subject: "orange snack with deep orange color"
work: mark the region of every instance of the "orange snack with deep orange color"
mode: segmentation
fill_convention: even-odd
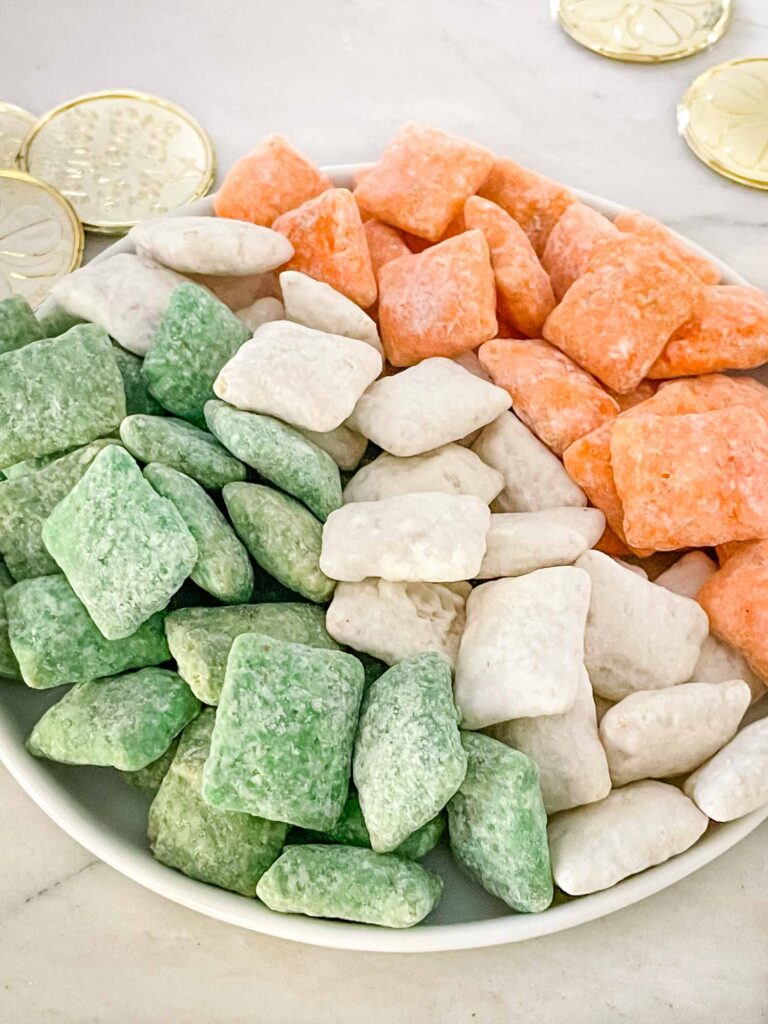
[[[598,542],[594,545],[594,549],[612,556],[621,557],[632,553],[624,541],[621,540],[609,526],[606,526],[604,531]]]
[[[494,155],[486,148],[435,128],[416,124],[407,124],[399,132],[385,150],[379,162],[360,179],[355,189],[355,198],[378,219],[424,239],[438,241],[453,219],[460,213],[465,199],[477,191],[493,165]]]
[[[464,222],[463,212],[460,212],[448,225],[439,238],[435,241],[422,238],[414,234],[407,232],[402,232],[402,236],[410,252],[419,254],[438,242],[444,241],[461,233],[466,230],[466,226]]]
[[[395,259],[405,255],[410,255],[410,251],[398,230],[375,219],[370,219],[364,223],[364,229],[368,244],[372,267],[377,279],[381,267]]]
[[[357,204],[348,189],[332,188],[277,218],[271,227],[289,238],[295,249],[293,257],[283,266],[284,270],[297,270],[326,283],[364,308],[373,304],[377,296],[377,287],[366,236]]]
[[[624,412],[646,401],[654,395],[658,386],[655,381],[643,380],[632,391],[622,394],[612,391],[609,387],[605,390],[617,403],[621,412]]]
[[[768,601],[764,598],[768,591],[768,540],[745,544],[729,558],[726,563],[699,591],[697,598],[709,617],[712,632],[743,654],[754,671],[764,678],[768,678]]]
[[[596,245],[605,239],[618,236],[618,230],[608,218],[582,203],[574,202],[565,211],[551,230],[544,249],[541,262],[550,277],[555,297],[559,302],[576,279],[585,272],[591,255]]]
[[[384,265],[380,270],[379,321],[382,340],[387,358],[394,366],[409,366],[431,356],[453,356],[475,348],[495,335],[497,324],[495,313],[496,293],[488,246],[482,233],[476,230],[467,232],[433,246],[421,254],[405,256]]]
[[[559,455],[576,440],[616,417],[619,408],[593,378],[559,351],[544,341],[526,339],[522,340],[491,340],[479,349],[478,356],[494,383],[508,391],[512,399],[513,411],[540,439]]]
[[[528,236],[538,256],[542,255],[552,229],[568,207],[578,201],[568,189],[545,177],[524,168],[508,158],[500,158],[494,163],[489,175],[477,190],[479,195],[499,205],[520,225]]]
[[[679,239],[658,220],[634,210],[624,210],[615,217],[613,223],[618,230],[667,246],[682,260],[703,283],[716,286],[721,279],[720,271],[709,259],[696,253],[684,242]]]
[[[709,373],[725,369],[747,369],[757,367],[768,361],[768,299],[759,289],[749,286],[733,286],[724,285],[704,288],[701,300],[689,318],[672,336],[648,372],[651,378],[667,378]]]
[[[520,332],[530,337],[538,336],[547,317],[556,304],[548,275],[541,265],[525,232],[506,212],[497,205],[478,196],[470,196],[464,206],[464,219],[467,229],[477,229],[483,232],[489,247],[501,312]]]
[[[238,219],[269,227],[278,216],[333,187],[331,180],[309,161],[295,150],[284,136],[275,134],[266,138],[249,153],[238,160],[230,170],[213,200],[216,216]]]
[[[715,549],[718,562],[721,567],[739,550],[743,547],[745,543],[753,543],[751,542],[729,541],[722,544],[716,545]]]
[[[624,512],[623,531],[629,545],[664,550],[712,545],[731,540],[747,540],[768,534],[768,424],[759,414],[741,405],[718,410],[682,415],[639,415],[620,418],[613,424],[610,443],[612,472]]]
[[[599,244],[591,255],[587,269],[574,283],[549,317],[543,329],[543,336],[618,393],[631,392],[646,375],[671,335],[691,314],[700,295],[702,285],[672,251],[653,242],[646,242],[631,235],[622,235]]]
[[[622,543],[626,543],[623,527],[624,510],[614,480],[611,462],[610,440],[613,422],[608,422],[573,443],[563,452],[563,461],[568,474],[586,493],[591,503],[605,514],[608,525]]]

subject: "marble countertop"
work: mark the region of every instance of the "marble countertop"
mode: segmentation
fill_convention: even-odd
[[[719,179],[695,159],[675,133],[675,104],[692,78],[715,62],[768,52],[768,7],[763,0],[737,0],[733,25],[713,51],[661,68],[619,64],[593,56],[566,38],[550,20],[546,0],[229,0],[158,4],[152,0],[28,1],[4,12],[5,47],[0,72],[0,98],[40,112],[78,93],[129,86],[171,98],[197,115],[213,136],[222,168],[267,132],[281,130],[321,164],[373,159],[401,120],[422,120],[463,133],[553,177],[654,214],[720,256],[756,284],[768,289],[768,195]],[[353,1021],[399,1024],[529,1021],[600,1024],[622,1020],[675,1024],[733,1019],[749,1024],[768,1019],[768,824],[710,866],[644,903],[570,932],[496,949],[408,957],[338,952],[294,945],[229,927],[163,900],[96,861],[50,822],[0,768],[0,1020],[13,1024],[168,1024],[218,1024]]]

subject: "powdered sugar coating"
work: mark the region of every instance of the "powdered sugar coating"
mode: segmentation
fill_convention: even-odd
[[[704,813],[716,821],[729,821],[747,814],[768,802],[768,717],[748,725],[724,747],[686,780],[684,790]]]

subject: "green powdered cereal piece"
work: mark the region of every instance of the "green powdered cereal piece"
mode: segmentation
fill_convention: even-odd
[[[186,607],[167,615],[165,626],[168,643],[179,672],[202,702],[211,705],[218,704],[225,676],[227,661],[233,641],[243,633],[258,633],[279,640],[331,650],[340,650],[339,646],[325,628],[325,611],[314,605],[295,603],[271,603],[220,607]]]
[[[0,356],[0,465],[6,466],[21,460],[60,451],[72,445],[82,445],[111,433],[125,416],[125,397],[122,380],[108,335],[101,328],[88,324],[77,326],[58,338],[40,340]]]
[[[65,763],[110,766],[123,770],[143,769],[165,752],[175,736],[200,713],[200,703],[176,673],[161,668],[145,668],[134,673],[76,684],[42,716],[34,728],[27,743],[30,754]]]
[[[42,542],[42,525],[56,506],[80,479],[98,453],[115,442],[104,438],[60,457],[44,467],[0,483],[0,549],[11,573],[17,580],[56,573],[60,570]]]
[[[547,820],[540,789],[538,767],[525,755],[481,733],[462,732],[462,741],[468,756],[466,780],[448,805],[449,831],[451,850],[460,867],[484,888],[516,910],[523,912],[541,912],[549,906],[554,895],[546,831]]]
[[[345,804],[342,814],[336,825],[325,833],[314,831],[303,831],[302,840],[317,843],[333,843],[370,849],[370,838],[356,793],[350,793]],[[437,845],[445,829],[445,817],[442,812],[411,835],[392,852],[412,860],[419,860]]]
[[[197,545],[173,503],[159,496],[143,477],[135,461],[123,448],[112,445],[100,452],[81,479],[57,506],[43,525],[43,541],[106,639],[115,640],[130,636],[154,613],[163,609],[193,569],[197,560]]]
[[[8,625],[8,619],[4,601],[4,595],[15,583],[4,563],[0,560],[0,677],[20,679],[21,675],[19,666],[10,644]]]
[[[62,451],[50,453],[45,455],[20,461],[4,468],[3,472],[5,479],[17,479],[30,473],[35,472],[78,448],[67,448]]]
[[[0,353],[16,350],[32,342],[42,339],[45,335],[43,330],[27,300],[20,296],[12,296],[0,301]]]
[[[44,315],[38,317],[39,323],[43,333],[43,337],[50,338],[57,337],[65,333],[74,326],[85,323],[83,319],[66,311],[62,306],[54,305],[50,312]]]
[[[202,426],[204,422],[203,408],[206,402],[214,397],[213,384],[222,368],[250,336],[251,332],[236,315],[204,288],[192,283],[179,285],[172,293],[165,313],[144,361],[143,372],[150,393],[171,413]]]
[[[179,742],[177,737],[161,756],[143,768],[130,771],[124,771],[120,773],[125,781],[135,788],[152,793],[156,793],[169,769],[175,755]]]
[[[329,600],[335,587],[335,581],[329,579],[320,569],[319,562],[322,540],[322,524],[301,504],[294,499],[267,486],[244,483],[232,483],[223,488],[222,494],[233,526],[256,562],[281,583],[310,600],[321,603]]]
[[[257,471],[260,476],[303,502],[322,521],[342,504],[341,480],[338,467],[331,457],[297,430],[271,417],[238,410],[216,399],[205,404],[206,421],[210,430],[228,450]]]
[[[353,775],[372,848],[380,852],[392,852],[415,831],[437,815],[459,788],[466,774],[467,762],[458,726],[459,716],[453,702],[451,669],[437,653],[422,653],[409,658],[392,667],[373,683],[367,692],[359,723],[354,752]]]
[[[136,632],[124,639],[112,640],[105,639],[63,575],[40,577],[19,582],[6,593],[6,603],[10,641],[18,661],[24,681],[32,688],[43,689],[66,683],[75,683],[162,663],[171,659],[164,632],[164,612],[157,612],[139,626]]]
[[[204,771],[203,794],[208,802],[221,809],[242,811],[308,828],[327,830],[337,823],[346,802],[356,722],[365,680],[361,664],[349,654],[280,641],[254,633],[237,636],[231,648],[208,760]]]
[[[150,809],[148,831],[152,850],[157,860],[198,880],[253,897],[259,879],[280,854],[288,831],[288,825],[241,812],[220,810],[207,804],[201,793],[204,764],[209,754],[215,715],[214,709],[207,709],[184,730],[173,762]]]
[[[395,855],[381,854],[352,846],[316,845],[289,846],[263,876],[257,887],[257,896],[272,910],[285,913],[299,913],[314,917],[325,917],[398,928],[410,927],[422,921],[437,905],[443,889],[442,879],[418,864]]]
[[[198,560],[191,574],[192,581],[222,602],[233,603],[248,601],[253,592],[254,578],[253,569],[247,552],[223,514],[203,488],[192,478],[165,465],[154,463],[145,468],[144,475],[156,491],[174,504],[196,542],[198,549]]]
[[[245,480],[246,467],[222,447],[211,434],[179,419],[145,415],[133,415],[124,419],[120,427],[120,436],[126,448],[141,462],[148,463],[158,462],[184,473],[196,480],[206,489],[218,489],[231,482]]]
[[[112,350],[123,380],[125,394],[127,415],[137,414],[164,415],[164,409],[149,393],[142,372],[142,359],[113,343]]]

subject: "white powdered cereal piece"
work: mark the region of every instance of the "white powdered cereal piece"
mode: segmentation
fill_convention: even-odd
[[[614,561],[617,564],[645,580],[648,580],[648,573],[642,567],[624,560],[616,556],[612,556]]]
[[[293,246],[285,236],[266,227],[235,219],[203,216],[177,216],[144,221],[134,226],[128,234],[138,253],[181,273],[242,276],[270,272],[285,263],[294,255]]]
[[[768,803],[768,718],[764,718],[744,728],[725,746],[686,780],[683,790],[707,816],[718,822],[729,821],[747,814]]]
[[[351,300],[337,291],[328,284],[317,280],[301,272],[291,270],[280,273],[279,280],[287,319],[314,329],[363,341],[375,348],[380,354],[383,350],[375,321]]]
[[[92,263],[61,279],[52,290],[52,295],[67,312],[103,327],[123,348],[143,357],[148,350],[167,307],[170,296],[175,288],[186,282],[186,278],[146,257],[130,253],[120,253],[102,261]]]
[[[370,345],[362,345],[348,338],[315,330],[284,320],[265,324],[257,330],[253,338],[244,344],[221,370],[214,385],[214,392],[220,398],[242,410],[267,414],[299,427],[319,432],[333,431],[348,418],[363,391],[381,372],[382,358]]]
[[[270,296],[255,299],[250,305],[236,311],[236,315],[245,325],[248,329],[255,333],[262,324],[285,319],[285,313],[284,308],[280,300]]]
[[[517,576],[545,567],[571,564],[585,551],[596,543],[604,531],[605,517],[599,510],[590,508],[565,507],[526,513],[497,513],[492,515],[485,557],[477,578],[484,579]]]
[[[507,392],[475,376],[450,359],[434,357],[378,381],[369,388],[359,401],[350,420],[350,425],[389,453],[404,457],[420,454],[457,440],[494,419],[512,403]]]
[[[607,889],[623,879],[667,860],[691,847],[707,829],[708,820],[690,799],[672,785],[651,780],[632,783],[624,788],[613,790],[603,800],[557,814],[550,822],[548,832],[553,877],[557,886],[570,895],[582,895]]]
[[[378,500],[405,494],[429,491],[453,494],[475,494],[489,505],[503,487],[503,478],[471,451],[456,444],[451,443],[423,454],[403,458],[383,453],[359,471],[347,484],[343,495],[345,503]]]
[[[440,654],[453,668],[465,619],[465,603],[472,586],[468,584],[437,584],[417,582],[397,582],[371,578],[358,583],[338,583],[326,615],[326,629],[335,640],[356,650],[370,654],[389,665],[393,665],[416,654],[429,651]]]
[[[484,429],[472,447],[482,460],[500,472],[505,480],[505,488],[494,502],[493,511],[504,512],[537,511],[544,508],[568,506],[583,507],[587,505],[586,495],[570,477],[557,457],[511,412],[504,412]]]
[[[695,681],[719,683],[734,679],[744,680],[750,687],[753,703],[763,697],[766,692],[766,685],[762,679],[754,673],[741,653],[710,633],[705,639],[697,662],[691,677]]]
[[[467,621],[460,645],[456,668],[455,697],[465,728],[477,729],[513,719],[565,713],[574,705],[583,666],[583,642],[590,587],[588,575],[573,567],[556,567],[538,570],[525,576],[486,583],[474,589],[467,603]]]
[[[598,736],[595,702],[587,671],[582,667],[576,700],[571,709],[562,714],[519,719],[497,724],[486,730],[490,735],[527,755],[539,766],[540,784],[546,812],[550,814],[603,799],[610,792],[611,784],[606,756]]]
[[[718,564],[704,552],[699,550],[686,553],[669,568],[657,576],[654,582],[658,585],[678,594],[691,598],[695,598],[702,587],[718,570]]]
[[[613,786],[619,786],[643,778],[664,778],[693,771],[733,737],[751,699],[750,687],[740,679],[719,683],[686,683],[660,690],[641,691],[629,695],[612,707],[604,716],[599,727],[600,737],[607,756]]]
[[[661,689],[690,679],[708,630],[708,619],[702,608],[693,600],[673,593],[629,571],[601,552],[587,550],[575,563],[588,573],[593,583],[585,636],[585,662],[595,692],[615,702],[637,690]]]
[[[368,440],[358,433],[352,430],[345,423],[329,432],[316,432],[299,427],[301,433],[328,454],[342,470],[351,471],[356,469],[364,455],[368,445]]]
[[[424,492],[419,494],[398,496],[375,502],[361,502],[345,505],[331,513],[323,528],[320,568],[331,579],[355,583],[372,576],[394,581],[452,582],[474,578],[482,562],[491,515],[485,503],[475,496]]]

